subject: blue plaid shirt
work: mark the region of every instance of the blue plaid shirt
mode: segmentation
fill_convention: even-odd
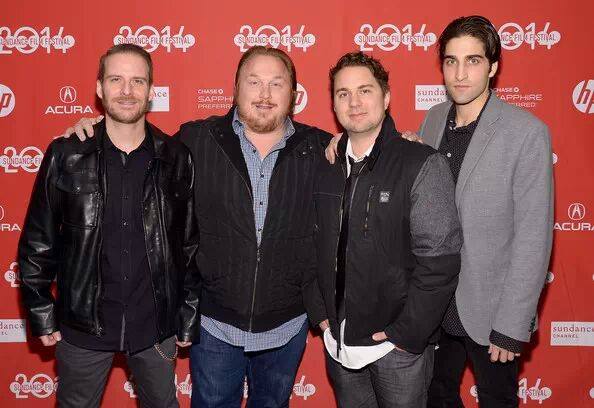
[[[245,135],[244,126],[239,118],[236,107],[234,114],[232,125],[235,133],[239,138],[244,159],[246,163],[253,193],[253,208],[258,246],[260,244],[268,205],[268,189],[273,170],[280,150],[286,146],[286,142],[295,132],[292,122],[288,116],[285,122],[285,133],[283,137],[271,150],[265,158],[261,159],[257,150]],[[301,329],[307,320],[305,313],[267,332],[255,333],[245,331],[203,315],[201,317],[201,325],[208,333],[220,340],[232,345],[243,347],[245,352],[250,352],[270,349],[280,347],[288,343]]]

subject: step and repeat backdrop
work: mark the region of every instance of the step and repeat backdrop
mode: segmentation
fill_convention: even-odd
[[[75,0],[51,2],[4,2],[0,21],[0,407],[48,407],[54,405],[58,384],[52,348],[45,348],[27,332],[26,316],[19,304],[19,271],[15,253],[33,182],[45,150],[53,138],[82,117],[96,116],[101,110],[94,93],[98,59],[112,44],[127,42],[142,45],[154,58],[156,95],[147,118],[169,134],[185,121],[223,114],[232,106],[234,73],[241,54],[254,45],[273,46],[288,52],[298,70],[298,91],[294,119],[334,132],[338,131],[332,112],[328,78],[329,69],[344,52],[360,50],[373,54],[389,69],[392,100],[390,110],[400,130],[417,129],[429,107],[446,99],[436,49],[436,39],[450,20],[463,15],[483,14],[493,21],[502,39],[503,58],[494,90],[499,98],[531,111],[551,128],[556,189],[554,247],[545,288],[539,307],[539,329],[523,358],[518,391],[519,406],[594,407],[594,141],[594,58],[592,53],[594,2],[584,0],[523,2],[511,1],[420,1],[378,0],[371,2],[330,0],[220,2],[183,0],[165,3],[157,0],[84,2]],[[331,407],[336,405],[324,368],[322,340],[317,333],[312,332],[295,383],[291,407]],[[106,407],[136,406],[136,393],[123,359],[116,359],[103,402]],[[187,351],[178,360],[176,383],[181,406],[189,407],[191,388]],[[460,389],[467,407],[478,406],[473,374],[469,368]]]

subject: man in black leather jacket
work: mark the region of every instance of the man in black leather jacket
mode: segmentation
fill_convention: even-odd
[[[97,137],[83,142],[76,138],[57,139],[50,144],[36,179],[18,251],[18,257],[22,279],[22,295],[33,335],[39,336],[45,346],[56,345],[57,370],[61,381],[57,396],[60,407],[90,407],[99,405],[114,353],[124,351],[137,386],[136,391],[143,406],[177,407],[174,381],[175,345],[188,346],[197,330],[197,309],[200,281],[195,262],[197,244],[193,208],[194,169],[189,150],[179,142],[168,137],[144,119],[152,93],[152,62],[149,54],[137,45],[115,45],[101,58],[97,83],[97,94],[105,107],[106,119],[94,126]],[[50,284],[57,277],[58,296],[54,299]]]

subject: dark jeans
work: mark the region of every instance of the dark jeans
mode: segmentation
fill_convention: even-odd
[[[63,340],[56,344],[57,373],[59,377],[59,386],[57,390],[57,397],[58,407],[62,408],[99,407],[115,352],[87,350],[73,345]],[[142,407],[153,408],[178,408],[174,379],[175,362],[163,358],[154,347],[132,355],[127,355],[128,366],[134,378],[136,392]],[[167,356],[172,357],[175,352],[175,336],[163,341],[159,346],[160,350]]]
[[[190,363],[192,382],[192,408],[233,408],[240,407],[242,399],[244,379],[246,375],[249,389],[247,408],[271,408],[288,407],[298,367],[304,350],[308,327],[306,322],[298,334],[282,347],[263,351],[246,353],[242,347],[237,347],[224,342],[211,335],[201,327],[200,342],[191,346]]]
[[[426,404],[426,396],[433,368],[433,358],[434,346],[430,345],[422,354],[413,354],[395,349],[385,356],[359,370],[353,370],[345,368],[333,359],[326,353],[326,364],[328,373],[331,380],[338,403],[341,408],[424,408]]]
[[[460,386],[467,359],[471,361],[476,381],[480,408],[498,408],[517,407],[519,403],[517,395],[518,387],[518,359],[505,363],[491,362],[488,352],[488,346],[479,345],[468,337],[453,336],[443,332],[439,343],[439,347],[435,353],[435,366],[433,378],[429,392],[428,408],[464,408],[460,394]]]

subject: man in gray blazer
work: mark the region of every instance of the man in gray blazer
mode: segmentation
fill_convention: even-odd
[[[463,407],[459,392],[461,380],[467,358],[471,360],[477,384],[480,407],[517,407],[518,357],[535,328],[537,303],[544,284],[552,244],[553,204],[551,145],[547,127],[530,113],[502,101],[489,89],[490,81],[496,74],[501,52],[500,39],[494,26],[484,17],[472,16],[456,19],[447,26],[439,40],[439,52],[445,84],[451,100],[431,108],[421,126],[420,135],[424,142],[437,149],[448,159],[456,184],[456,202],[464,236],[458,287],[447,311],[442,326],[444,330],[435,357],[434,377],[429,392],[429,407]]]

